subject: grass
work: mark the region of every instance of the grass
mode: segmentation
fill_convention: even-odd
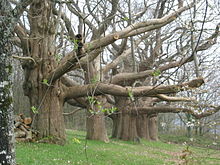
[[[169,142],[178,144],[185,143],[186,143],[193,146],[203,147],[215,149],[220,150],[220,141],[219,136],[216,140],[213,135],[211,138],[211,136],[207,137],[203,136],[193,135],[192,138],[189,138],[185,136],[179,135],[169,134],[161,134],[160,137],[161,140],[165,142]]]
[[[183,151],[187,148],[185,145],[175,144],[170,144],[159,141],[160,142],[155,142],[142,140],[140,144],[136,144],[132,142],[126,142],[118,140],[112,140],[108,143],[101,142],[97,141],[88,140],[86,146],[85,136],[84,132],[74,131],[67,130],[67,144],[63,146],[55,145],[51,144],[35,143],[17,143],[16,154],[17,163],[20,165],[157,165],[184,164],[191,164],[206,165],[208,164],[219,165],[220,159],[220,151],[206,148],[192,147],[189,148],[189,151]],[[188,153],[184,156],[184,153]]]

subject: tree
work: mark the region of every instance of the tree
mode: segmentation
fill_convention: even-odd
[[[195,50],[193,46],[191,55],[187,57],[183,50],[189,50],[189,46],[187,42],[185,44],[182,40],[182,37],[185,37],[186,29],[175,24],[170,26],[170,29],[163,30],[163,34],[161,33],[162,29],[158,28],[155,34],[149,33],[144,35],[135,42],[137,52],[136,60],[132,59],[134,52],[132,52],[132,40],[131,43],[131,48],[125,49],[123,53],[118,57],[118,53],[116,53],[116,60],[104,67],[103,72],[107,71],[112,66],[116,66],[118,61],[124,57],[127,57],[123,61],[124,66],[121,70],[122,74],[118,74],[112,77],[112,82],[124,86],[139,86],[145,84],[151,85],[152,84],[161,83],[160,81],[166,73],[168,71],[172,68],[178,68],[174,72],[165,79],[166,80],[172,79],[173,82],[175,78],[172,74],[177,73],[178,69],[181,70],[181,66],[193,60],[195,54],[212,46],[212,44],[205,43],[197,46]],[[113,132],[113,136],[125,140],[131,140],[136,139],[137,136],[148,139],[157,140],[157,114],[163,112],[163,107],[153,107],[158,101],[154,99],[142,100],[139,98],[134,98],[131,90],[130,94],[131,98],[129,99],[117,97],[116,106],[122,111],[117,114],[111,115],[114,122]],[[159,18],[163,16],[166,4],[170,4],[165,1],[157,1],[157,9],[152,15]],[[172,102],[177,101],[192,101],[192,99],[171,98],[164,95],[158,95],[157,97],[161,100]],[[180,44],[176,44],[176,49],[176,53],[165,60],[162,59],[175,49],[166,43],[178,42],[176,41],[180,40]],[[214,44],[218,33],[218,25],[215,31],[209,39],[213,39]],[[139,48],[136,46],[151,36],[150,40],[144,43],[145,47],[141,46]],[[175,107],[164,107],[167,111],[174,112],[175,114]],[[137,63],[138,73],[131,73],[134,69],[134,63]],[[175,58],[181,54],[183,55],[182,59],[178,61]],[[188,42],[192,42],[190,36]],[[188,40],[187,36],[184,40]],[[186,111],[191,112],[187,108]],[[138,110],[146,110],[141,112]],[[159,82],[157,77],[160,77]],[[164,85],[164,80],[161,81]],[[151,68],[158,68],[154,70]],[[190,28],[194,28],[192,25]],[[129,71],[130,73],[124,73]],[[183,81],[182,79],[177,81]],[[173,60],[174,62],[169,62]],[[144,78],[148,77],[148,79]]]
[[[33,127],[39,131],[39,138],[50,136],[53,142],[63,144],[65,140],[63,112],[63,106],[65,102],[69,102],[74,99],[78,103],[87,108],[87,138],[105,141],[108,141],[104,122],[104,118],[107,113],[113,109],[109,103],[114,102],[120,113],[116,114],[116,121],[121,127],[114,127],[121,133],[121,139],[130,140],[132,136],[122,138],[128,130],[126,126],[129,121],[131,126],[138,121],[134,113],[135,107],[128,113],[126,105],[134,105],[134,97],[151,97],[155,102],[155,98],[168,101],[190,101],[190,98],[179,98],[167,96],[183,91],[200,87],[205,82],[201,77],[184,83],[180,82],[172,85],[162,85],[163,83],[156,85],[155,77],[168,70],[174,68],[178,68],[187,63],[192,61],[192,55],[185,56],[184,51],[188,51],[187,45],[182,46],[176,53],[170,57],[161,52],[162,44],[172,36],[161,35],[163,31],[159,28],[166,27],[178,18],[184,12],[190,9],[195,4],[193,3],[182,6],[182,1],[171,3],[164,1],[159,1],[148,5],[144,3],[144,8],[141,8],[141,13],[133,13],[134,20],[131,22],[131,8],[128,17],[120,6],[131,5],[130,1],[119,2],[118,0],[109,1],[105,0],[97,2],[89,0],[68,2],[64,1],[37,0],[32,2],[28,8],[26,8],[27,14],[15,27],[15,44],[23,50],[23,56],[13,56],[21,61],[25,74],[25,79],[23,87],[25,95],[29,97],[31,108],[33,112]],[[149,107],[138,107],[143,118],[143,123],[139,123],[140,126],[148,121],[153,135],[156,128],[156,114],[164,110],[160,108],[151,106]],[[153,5],[155,10],[153,18],[148,20],[143,18],[152,5]],[[71,73],[81,78],[83,74],[83,84],[79,84],[66,74]],[[210,47],[215,43],[200,43],[197,47],[196,51],[200,51],[205,46]],[[141,44],[146,46],[146,52],[142,51],[139,58],[135,58],[134,49],[136,47],[138,51],[144,50]],[[184,34],[184,27],[178,27],[169,33],[177,33],[180,28]],[[178,108],[164,109],[170,112],[175,112],[180,110]],[[153,41],[150,45],[144,42],[148,37]],[[135,127],[128,131],[136,137]],[[78,32],[72,28],[74,23],[78,25]],[[212,40],[216,39],[217,35],[214,34],[208,38]],[[180,55],[180,59],[173,61],[173,57]],[[141,80],[141,85],[137,88],[137,80]],[[150,55],[144,57],[144,53],[148,53],[152,51]],[[165,11],[167,5],[171,5],[169,10]],[[68,11],[64,12],[63,6],[67,7]],[[149,101],[145,104],[149,105],[153,102]],[[140,67],[135,65],[140,61]],[[156,58],[161,59],[158,64]],[[106,8],[106,6],[111,6],[111,8]],[[110,95],[114,96],[115,101]],[[125,10],[130,8],[124,7]]]

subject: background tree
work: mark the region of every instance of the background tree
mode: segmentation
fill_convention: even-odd
[[[134,10],[131,6],[132,1],[104,0],[98,1],[78,1],[68,2],[62,1],[36,0],[31,3],[23,17],[15,28],[15,43],[23,52],[23,56],[13,56],[21,61],[25,76],[23,87],[25,95],[29,97],[33,120],[33,127],[38,130],[40,138],[50,136],[55,143],[63,144],[65,140],[63,106],[65,102],[72,103],[87,109],[87,138],[99,140],[108,141],[104,120],[106,114],[116,110],[111,104],[115,104],[118,113],[112,115],[113,121],[117,123],[114,128],[118,131],[116,137],[126,140],[132,140],[137,136],[148,136],[152,139],[157,140],[157,128],[156,117],[159,112],[188,112],[197,115],[192,110],[185,108],[162,106],[154,106],[158,99],[168,101],[191,101],[192,98],[182,98],[174,97],[178,92],[199,87],[205,82],[201,77],[184,83],[186,79],[170,80],[175,72],[170,71],[173,67],[178,69],[187,63],[193,61],[194,52],[205,50],[211,47],[216,42],[205,42],[206,40],[215,41],[218,34],[218,29],[200,39],[195,50],[190,49],[187,42],[190,41],[190,28],[185,27],[188,22],[177,25],[174,21],[182,21],[181,13],[188,14],[193,5],[201,2],[182,5],[182,1],[164,1],[154,1],[135,3]],[[146,125],[145,135],[141,135],[137,122],[138,117],[143,118],[143,122],[138,125]],[[19,2],[12,1],[16,6]],[[142,12],[136,12],[135,8],[140,10]]]

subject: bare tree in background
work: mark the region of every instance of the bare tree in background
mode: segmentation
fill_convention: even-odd
[[[25,74],[25,80],[23,86],[25,95],[29,97],[31,109],[33,113],[33,127],[39,131],[39,138],[48,136],[53,137],[52,142],[63,144],[65,139],[63,112],[63,104],[67,102],[80,105],[87,108],[87,138],[97,140],[108,141],[104,120],[105,115],[114,110],[113,106],[117,106],[117,112],[111,115],[115,123],[116,137],[125,140],[133,140],[138,136],[157,140],[157,125],[156,121],[157,113],[164,112],[188,112],[196,115],[192,110],[184,108],[164,106],[154,106],[153,103],[159,100],[170,101],[192,101],[192,98],[174,97],[179,92],[200,87],[205,82],[201,77],[185,82],[179,80],[165,85],[166,76],[171,77],[167,71],[173,68],[179,68],[193,59],[186,42],[180,41],[187,39],[188,31],[181,25],[173,28],[174,22],[181,18],[181,14],[188,11],[196,4],[192,3],[183,5],[181,1],[168,2],[164,1],[150,2],[143,1],[138,5],[140,12],[136,11],[131,13],[131,1],[108,0],[92,1],[68,1],[36,0],[31,3],[15,28],[14,44],[23,51],[23,56],[13,56],[21,61]],[[201,41],[195,51],[206,50],[216,42],[205,43]],[[175,51],[168,47],[176,45],[168,42],[175,34],[179,34],[176,40],[172,39],[173,43],[177,42]],[[210,42],[216,39],[218,32],[214,31],[208,38]],[[81,77],[84,83],[78,83],[71,78]],[[20,2],[11,1],[15,6]],[[167,73],[160,77],[163,72]]]

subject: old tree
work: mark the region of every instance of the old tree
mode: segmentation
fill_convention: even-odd
[[[157,140],[157,114],[169,112],[184,112],[189,113],[198,118],[218,110],[218,107],[205,114],[198,115],[191,109],[182,107],[172,106],[163,102],[193,101],[195,99],[188,97],[177,97],[177,93],[200,87],[205,81],[200,77],[180,77],[175,76],[185,65],[194,61],[197,69],[198,57],[201,52],[215,45],[219,30],[217,23],[213,21],[213,29],[204,34],[204,25],[207,21],[205,16],[191,17],[197,10],[205,12],[204,3],[199,1],[186,4],[181,0],[173,1],[160,0],[156,1],[142,1],[138,2],[127,0],[107,0],[93,1],[85,0],[81,1],[43,0],[34,0],[25,10],[19,22],[15,27],[13,41],[17,48],[22,51],[22,55],[14,55],[13,57],[21,61],[25,76],[23,87],[25,95],[28,96],[33,114],[33,127],[39,131],[39,138],[50,136],[57,143],[62,144],[65,140],[65,135],[63,113],[64,102],[87,108],[87,138],[99,140],[108,141],[104,121],[106,114],[113,119],[113,137],[125,140],[133,140],[138,137]],[[18,1],[11,1],[12,7],[19,5]]]

